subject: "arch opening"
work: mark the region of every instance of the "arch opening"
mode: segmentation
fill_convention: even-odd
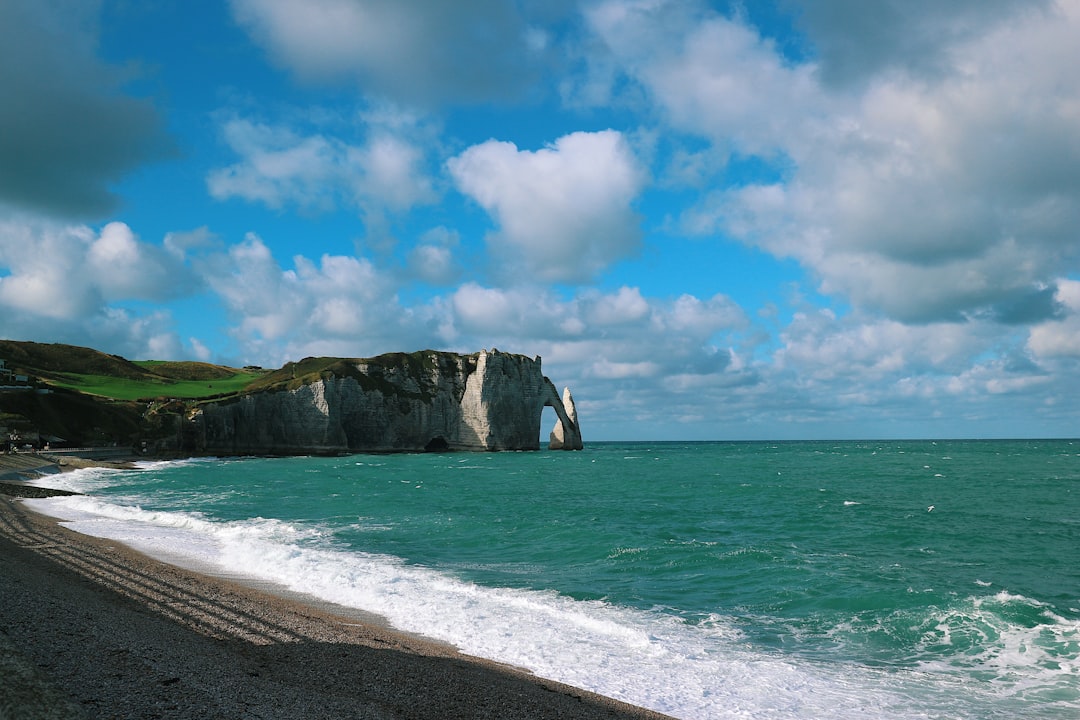
[[[542,408],[539,431],[539,444],[542,449],[549,449],[550,434],[559,418],[557,413],[552,405],[548,404]]]

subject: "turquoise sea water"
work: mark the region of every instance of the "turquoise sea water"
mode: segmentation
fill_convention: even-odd
[[[452,642],[464,651],[529,668],[539,674],[685,718],[1080,718],[1080,441],[905,441],[897,442],[684,443],[592,443],[582,452],[387,455],[320,458],[202,460],[148,465],[136,471],[83,471],[48,480],[88,492],[89,496],[32,501],[35,508],[67,519],[79,531],[116,538],[174,561],[259,578],[386,616],[397,627]]]

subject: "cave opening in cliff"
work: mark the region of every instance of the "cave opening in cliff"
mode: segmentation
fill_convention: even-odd
[[[449,445],[445,438],[441,436],[434,437],[424,447],[425,452],[444,452],[449,450]]]

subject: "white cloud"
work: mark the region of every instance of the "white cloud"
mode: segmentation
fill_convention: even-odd
[[[891,320],[839,319],[829,310],[798,312],[780,335],[782,346],[776,353],[775,361],[779,368],[792,370],[809,379],[873,382],[885,378],[915,374],[951,375],[965,369],[999,335],[986,325],[945,323],[911,326]]]
[[[472,147],[446,163],[458,187],[491,214],[500,227],[488,240],[494,255],[508,263],[504,274],[545,281],[585,281],[616,261],[635,254],[640,243],[639,219],[631,207],[644,182],[644,174],[622,134],[610,130],[593,133],[578,132],[561,137],[551,146],[535,151],[519,150],[513,143],[491,140]]]
[[[213,246],[218,242],[217,238],[205,225],[190,231],[179,231],[166,233],[163,242],[164,248],[173,255],[183,257],[190,251]]]
[[[407,257],[408,270],[411,276],[425,282],[437,285],[446,285],[456,280],[462,273],[462,269],[454,256],[454,251],[459,243],[459,237],[456,232],[441,226],[428,231],[422,236],[419,244],[410,251]]]
[[[745,326],[745,317],[741,308],[724,295],[717,295],[705,301],[688,294],[682,294],[674,303],[666,323],[673,329],[680,331],[689,331],[702,336],[707,337],[724,328],[740,328]]]
[[[359,205],[363,206],[369,199],[374,200],[392,211],[408,210],[415,205],[430,202],[435,196],[431,180],[422,174],[423,154],[419,148],[399,138],[386,134],[380,134],[370,139],[365,147],[348,149],[349,166],[363,170],[352,177],[352,185]]]
[[[471,347],[494,347],[543,357],[545,371],[556,383],[570,385],[594,415],[625,417],[629,405],[655,406],[649,411],[638,409],[642,417],[665,415],[675,404],[688,410],[721,402],[734,387],[757,384],[757,370],[747,367],[740,354],[752,354],[754,341],[742,337],[747,318],[727,297],[719,296],[703,301],[687,295],[674,299],[648,298],[636,288],[623,287],[609,293],[585,290],[565,300],[542,288],[496,289],[467,283],[455,292],[449,310],[454,318],[456,343]]]
[[[1058,279],[1056,299],[1066,310],[1064,317],[1038,324],[1031,328],[1027,346],[1038,358],[1073,358],[1080,359],[1080,281],[1065,279]]]
[[[367,356],[409,348],[418,350],[430,334],[425,311],[402,306],[398,300],[392,275],[378,270],[368,259],[349,256],[323,255],[317,262],[300,255],[293,258],[291,268],[283,268],[260,237],[250,233],[243,242],[229,247],[227,253],[207,258],[200,266],[213,290],[217,293],[234,323],[233,336],[246,351],[246,356],[273,365],[311,355]]]
[[[80,271],[94,278],[106,302],[131,299],[160,301],[188,294],[199,285],[184,264],[184,256],[153,245],[140,242],[128,226],[120,222],[111,222],[103,228],[98,238],[89,245],[86,256],[86,263]]]
[[[212,350],[197,338],[192,337],[189,340],[189,344],[192,349],[192,354],[195,359],[204,362],[210,362],[213,356]],[[169,358],[178,356],[164,352],[151,356],[157,358]]]
[[[630,378],[649,378],[657,376],[661,371],[661,365],[655,362],[646,361],[634,362],[616,362],[603,358],[593,363],[585,369],[583,374],[587,377],[592,377],[609,380],[620,380]]]
[[[90,228],[83,226],[37,228],[9,221],[0,231],[0,251],[3,263],[11,273],[0,280],[0,303],[19,312],[64,320],[72,319],[87,311],[93,312],[102,305],[101,292],[78,271],[95,236]]]
[[[603,326],[608,326],[638,321],[647,316],[650,310],[649,305],[637,287],[631,288],[623,286],[614,295],[604,295],[587,293],[584,297],[587,315],[590,322]]]
[[[300,4],[286,0],[232,0],[232,9],[237,20],[276,60],[308,82],[353,80],[366,90],[401,102],[427,104],[440,100],[480,99],[520,91],[532,76],[530,68],[542,57],[545,48],[535,30],[527,25],[514,4],[493,0],[469,0],[465,2],[432,2],[428,0],[313,0]]]
[[[759,416],[785,423],[795,420],[792,412],[801,413],[805,421],[831,428],[833,432],[893,436],[917,433],[926,436],[949,434],[979,426],[1001,432],[1002,413],[1014,413],[1036,423],[1044,408],[1059,401],[1062,381],[1076,376],[1075,368],[1051,370],[1025,350],[1022,331],[1003,336],[1000,325],[990,320],[910,326],[895,321],[847,315],[839,317],[827,310],[808,310],[798,312],[780,334],[780,345],[766,363],[758,366],[763,386],[784,388],[783,394],[755,395]],[[732,403],[732,412],[752,412],[752,407],[740,402]]]
[[[599,5],[585,12],[591,27],[623,64],[623,70],[645,85],[672,125],[713,138],[720,146],[741,152],[768,155],[784,148],[793,133],[803,133],[807,116],[816,115],[819,98],[811,65],[790,65],[778,53],[774,45],[741,21],[693,11],[694,5],[644,0],[637,2],[610,2]],[[678,34],[672,37],[672,26],[678,27]]]
[[[232,165],[214,170],[207,176],[207,187],[212,196],[220,200],[236,197],[278,209],[293,205],[306,210],[326,211],[342,206],[355,208],[380,223],[384,212],[400,213],[435,199],[432,180],[425,174],[423,151],[410,141],[379,128],[372,128],[365,142],[355,145],[336,137],[316,133],[304,134],[286,126],[267,125],[240,118],[232,118],[224,123],[222,132],[225,142],[241,159]]]
[[[987,316],[1004,323],[1028,323],[1053,316],[1053,281],[1065,270],[1080,270],[1080,78],[1071,69],[1080,65],[1080,5],[1073,0],[1060,0],[1047,10],[1021,11],[1015,2],[996,3],[993,11],[935,38],[934,72],[899,61],[899,55],[880,61],[891,70],[841,90],[822,84],[816,63],[792,61],[745,23],[669,2],[608,2],[589,12],[590,25],[627,77],[644,91],[673,130],[707,138],[715,148],[759,156],[779,179],[714,190],[683,218],[688,231],[727,234],[781,257],[794,257],[820,279],[822,291],[904,322],[955,321]],[[972,4],[962,10],[933,12],[962,23],[978,14]]]
[[[98,235],[90,227],[24,223],[11,221],[0,224],[0,262],[8,268],[10,274],[0,280],[0,303],[37,315],[63,320],[75,320],[99,312],[106,303],[121,300],[158,301],[184,296],[198,288],[197,281],[184,265],[183,259],[159,247],[140,242],[125,224],[117,222],[107,224]]]
[[[141,316],[115,306],[118,301],[158,302],[194,294],[202,286],[186,264],[184,257],[164,248],[140,241],[124,223],[109,223],[99,233],[84,225],[63,225],[44,221],[0,220],[0,263],[9,273],[0,279],[0,332],[8,338],[95,345],[106,343],[117,352],[123,351],[136,358],[158,350],[180,351],[181,346],[171,329],[172,319],[166,311],[155,311]]]
[[[451,298],[451,306],[454,312],[455,326],[461,333],[478,338],[511,338],[530,337],[536,328],[537,320],[544,320],[535,314],[534,309],[544,301],[543,296],[537,297],[538,293],[534,290],[515,289],[511,290],[484,287],[474,282],[469,282],[456,289]],[[485,340],[484,347],[494,346],[494,342],[489,346]]]
[[[1026,13],[1038,12],[1051,3],[1047,0],[952,0],[946,3],[935,0],[883,0],[855,3],[844,0],[791,0],[798,22],[807,32],[820,58],[822,78],[830,85],[861,85],[882,74],[901,73],[933,79],[949,72],[954,61],[952,50],[956,45],[984,33],[988,27]]]
[[[305,208],[327,210],[336,205],[342,175],[347,173],[347,149],[339,143],[320,136],[301,137],[286,128],[276,128],[242,119],[232,119],[223,126],[223,137],[232,150],[242,157],[240,161],[228,167],[212,171],[207,178],[208,190],[215,199],[222,200],[237,197],[254,202],[260,202],[278,210],[288,203]]]

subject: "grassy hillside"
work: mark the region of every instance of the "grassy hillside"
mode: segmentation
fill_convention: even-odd
[[[62,373],[75,373],[134,379],[142,378],[147,372],[135,364],[119,356],[109,355],[93,349],[68,345],[0,340],[0,359],[5,360],[8,368],[20,373],[46,378]]]
[[[50,385],[118,400],[148,400],[165,397],[194,400],[238,393],[246,388],[258,375],[238,372],[222,380],[208,382],[201,380],[180,380],[152,377],[137,379],[118,378],[98,375],[68,374],[49,380]]]
[[[185,361],[135,361],[136,365],[156,375],[177,380],[194,381],[211,381],[224,380],[232,377],[240,372],[233,368],[201,362]]]
[[[0,392],[0,425],[21,432],[37,432],[62,438],[74,445],[116,444],[122,446],[161,441],[178,450],[185,442],[182,436],[183,418],[195,401],[237,394],[265,373],[253,368],[242,370],[200,362],[132,361],[88,348],[59,344],[49,344],[0,340],[0,357],[14,374],[28,376],[32,387],[51,389],[48,393],[33,392],[23,388]]]
[[[0,356],[17,374],[26,374],[46,385],[119,400],[146,400],[163,397],[189,399],[214,397],[240,392],[261,375],[260,371],[244,370],[197,362],[148,361],[132,362],[118,356],[109,355],[92,349],[60,344],[46,344],[0,340]]]

